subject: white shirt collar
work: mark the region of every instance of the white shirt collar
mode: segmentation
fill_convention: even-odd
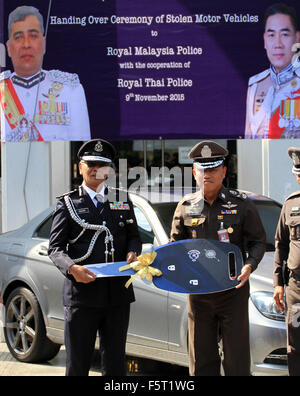
[[[97,202],[95,198],[96,194],[101,194],[104,200],[106,186],[103,182],[102,186],[99,192],[93,190],[86,186],[85,181],[84,183],[83,181],[82,186],[88,194],[90,197],[94,202],[95,203]]]

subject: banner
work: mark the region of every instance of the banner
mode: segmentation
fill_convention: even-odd
[[[4,42],[4,29],[2,28],[4,25],[4,6],[3,1],[5,0],[0,0],[0,43],[0,71],[4,68],[6,67],[6,52]]]
[[[266,51],[264,15],[267,8],[275,2],[268,0],[255,0],[250,2],[211,0],[85,0],[84,4],[80,1],[51,1],[33,0],[26,3],[39,9],[48,25],[46,50],[42,67],[47,72],[53,70],[60,71],[41,82],[40,96],[34,112],[30,112],[28,123],[33,122],[44,140],[84,140],[90,137],[112,139],[180,139],[201,138],[220,139],[300,137],[299,95],[300,85],[297,75],[290,81],[282,97],[274,97],[274,92],[270,92],[271,82],[263,89],[259,88],[260,79],[270,80],[270,60]],[[7,28],[8,14],[17,7],[23,5],[23,1],[11,0],[5,3],[4,28],[5,41],[8,37]],[[1,137],[5,140],[20,141],[20,133],[11,132],[6,125],[6,133]],[[299,17],[300,5],[298,0],[287,0],[287,4],[294,7]],[[73,84],[80,86],[74,95],[69,87]],[[292,101],[285,112],[285,98]],[[9,58],[7,68],[13,71],[14,67]],[[246,101],[250,109],[246,118]],[[71,73],[71,77],[60,73]],[[74,73],[78,74],[79,80],[74,77]],[[274,124],[271,132],[268,127]],[[264,76],[256,77],[263,72]]]

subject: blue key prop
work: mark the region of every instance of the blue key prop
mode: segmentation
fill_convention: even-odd
[[[162,272],[156,268],[152,267],[151,263],[152,264],[156,258],[157,254],[154,250],[153,252],[145,253],[138,257],[139,260],[127,265],[127,261],[107,263],[86,265],[86,267],[98,277],[102,277],[131,276],[131,280],[126,283],[125,286],[128,287],[135,277],[140,276],[143,280],[144,278],[149,281],[153,281],[153,276],[161,276]]]
[[[240,283],[237,280],[244,264],[242,254],[239,248],[235,245],[214,240],[196,239],[183,240],[164,245],[154,249],[152,253],[145,253],[138,257],[139,261],[129,264],[122,262],[89,265],[85,266],[100,277],[107,276],[129,276],[145,278],[153,282],[156,287],[164,290],[181,293],[196,294],[216,293],[234,288]],[[127,288],[132,279],[126,283]]]

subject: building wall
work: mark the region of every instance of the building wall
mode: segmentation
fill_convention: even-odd
[[[291,173],[292,165],[292,161],[287,152],[289,147],[293,146],[300,147],[300,139],[293,140],[242,140],[237,142],[238,176],[238,188],[265,195],[283,204],[286,197],[299,189],[295,176]]]
[[[2,232],[8,231],[18,228],[55,202],[55,197],[69,190],[70,186],[69,142],[33,142],[31,143],[1,143],[2,186]]]

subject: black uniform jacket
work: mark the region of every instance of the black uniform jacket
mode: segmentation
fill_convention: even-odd
[[[133,302],[134,294],[132,286],[124,288],[128,277],[98,278],[93,282],[88,284],[78,283],[69,273],[69,267],[74,264],[73,260],[84,256],[87,252],[91,240],[96,231],[86,230],[73,245],[68,242],[74,239],[81,233],[82,229],[71,217],[63,196],[59,199],[54,213],[49,244],[49,257],[65,276],[63,300],[65,306],[74,306],[107,307]],[[128,197],[126,202],[118,200],[119,190],[114,190],[117,195],[115,205],[107,200],[104,205],[102,212],[97,209],[89,196],[83,188],[78,189],[67,194],[70,198],[79,217],[88,223],[100,225],[104,222],[114,237],[114,261],[125,261],[128,252],[133,251],[139,256],[141,249],[141,243],[132,204]],[[90,256],[83,261],[76,264],[83,265],[105,262],[105,240],[106,233],[102,232],[98,238]],[[124,200],[124,191],[121,196]],[[112,261],[110,255],[108,261]],[[105,193],[108,194],[108,188]]]
[[[201,214],[198,218],[189,214],[189,209],[191,205],[191,201],[195,195],[186,196],[178,205],[174,215],[171,233],[171,241],[175,241],[183,239],[201,238],[205,239],[218,240],[218,234],[223,222],[223,226],[228,232],[230,242],[238,246],[241,250],[243,254],[245,264],[251,264],[253,272],[256,269],[265,252],[266,244],[266,238],[265,231],[258,213],[254,204],[245,194],[235,190],[222,187],[216,201],[210,206],[205,200],[203,210]]]

